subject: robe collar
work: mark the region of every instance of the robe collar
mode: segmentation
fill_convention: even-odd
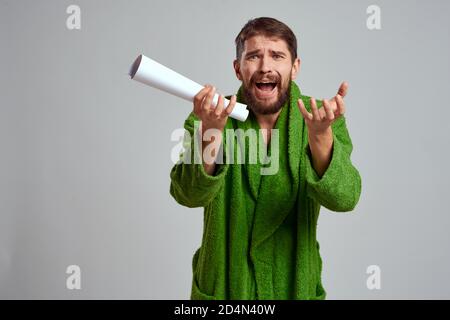
[[[305,144],[305,127],[304,120],[298,108],[297,102],[301,95],[300,88],[291,80],[290,85],[289,97],[283,106],[274,128],[279,131],[279,153],[278,157],[279,165],[277,174],[261,175],[261,169],[263,165],[259,161],[259,152],[257,164],[249,164],[247,151],[243,170],[252,195],[256,202],[254,223],[252,235],[252,249],[257,246],[273,234],[292,210],[296,203],[298,195],[300,182],[300,163]],[[235,121],[236,127],[245,130],[252,128],[258,131],[258,140],[263,138],[259,130],[259,126],[253,113],[250,109],[249,118],[244,122]],[[237,101],[246,104],[241,85],[237,94]],[[245,139],[245,144],[248,151],[249,139]],[[273,144],[273,136],[268,147],[271,148]],[[271,149],[270,155],[275,151]]]

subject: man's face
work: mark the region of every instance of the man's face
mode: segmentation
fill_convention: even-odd
[[[284,40],[276,38],[268,38],[262,35],[258,35],[246,40],[243,52],[240,61],[234,60],[234,66],[237,77],[243,84],[243,92],[249,107],[257,114],[273,114],[279,111],[289,96],[289,85],[290,81],[295,79],[299,70],[300,62],[298,58],[292,64],[292,59],[287,44]]]

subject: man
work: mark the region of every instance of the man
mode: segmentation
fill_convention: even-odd
[[[186,153],[202,152],[203,160],[211,143],[221,146],[222,153],[231,152],[237,146],[226,147],[232,140],[227,139],[228,130],[259,130],[266,145],[277,136],[277,148],[268,152],[279,152],[278,169],[274,174],[261,175],[262,163],[249,163],[247,154],[244,163],[229,163],[221,161],[208,161],[198,164],[179,162],[172,168],[170,192],[177,202],[188,207],[204,207],[204,227],[201,247],[195,252],[192,263],[193,273],[191,299],[325,299],[326,293],[321,282],[322,262],[316,237],[317,220],[321,206],[339,212],[352,211],[359,200],[361,189],[361,177],[351,162],[352,143],[343,116],[345,110],[344,99],[348,86],[344,81],[336,95],[328,100],[318,101],[303,95],[294,81],[300,68],[300,60],[297,56],[297,40],[291,29],[283,23],[273,18],[264,17],[251,20],[243,27],[236,39],[236,59],[233,63],[236,76],[243,83],[236,94],[231,97],[229,105],[224,106],[224,97],[220,96],[216,106],[212,105],[215,88],[207,85],[194,98],[194,109],[185,122],[185,128],[191,136],[199,137],[202,148],[197,150],[192,146],[195,140],[185,139]],[[247,104],[250,111],[248,119],[243,123],[228,117],[237,101]],[[214,139],[204,139],[203,134],[213,129],[219,132]],[[245,151],[252,147],[252,143],[247,140],[238,145]],[[207,152],[217,160],[221,152]]]

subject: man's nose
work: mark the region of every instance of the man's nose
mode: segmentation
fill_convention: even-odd
[[[269,56],[263,56],[260,60],[260,72],[264,73],[268,73],[268,72],[272,71],[272,65],[271,60]]]

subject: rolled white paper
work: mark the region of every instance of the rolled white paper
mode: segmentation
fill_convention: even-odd
[[[200,90],[204,88],[203,86],[187,78],[176,72],[153,60],[141,54],[137,58],[131,67],[129,74],[133,80],[140,82],[192,102],[195,96]],[[245,121],[248,115],[247,106],[237,102],[230,116],[235,119],[242,121]],[[217,105],[219,94],[216,93],[212,103],[214,107]],[[224,108],[228,107],[229,100],[224,98]]]

